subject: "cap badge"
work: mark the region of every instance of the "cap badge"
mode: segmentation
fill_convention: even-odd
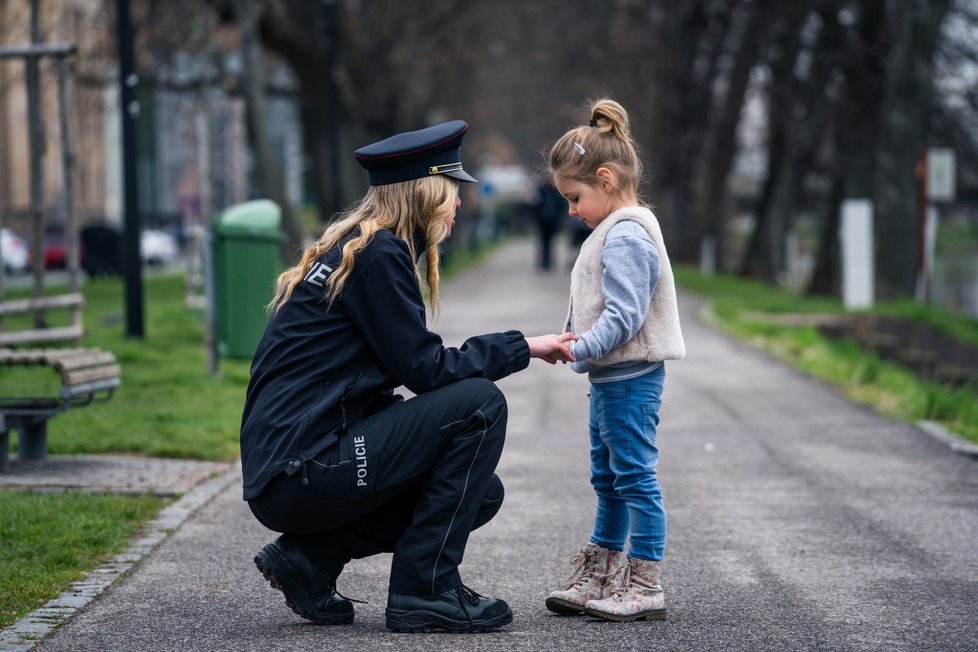
[[[457,162],[455,163],[443,164],[429,167],[429,174],[433,175],[462,170],[462,162]]]

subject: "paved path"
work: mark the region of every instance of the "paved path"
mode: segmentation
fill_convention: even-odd
[[[137,494],[150,493],[166,496],[182,494],[192,489],[208,478],[231,470],[234,464],[222,462],[153,458],[131,455],[51,455],[39,460],[21,461],[12,454],[9,471],[0,475],[0,488],[30,488],[35,491],[63,491],[70,490]]]
[[[766,356],[695,322],[693,299],[680,297],[689,357],[669,365],[660,436],[663,457],[660,468],[669,514],[669,542],[664,577],[670,611],[668,621],[624,625],[550,615],[543,606],[544,596],[571,570],[566,560],[587,538],[594,503],[587,476],[585,380],[566,367],[532,361],[529,369],[501,382],[510,404],[510,429],[499,471],[507,487],[507,502],[495,520],[472,536],[461,574],[472,587],[508,600],[516,613],[514,623],[501,632],[482,635],[394,635],[383,629],[389,556],[351,562],[339,581],[342,592],[370,602],[359,606],[354,626],[321,629],[296,618],[253,568],[252,555],[272,537],[251,516],[234,483],[175,532],[125,578],[36,647],[43,651],[220,650],[453,650],[976,650],[978,639],[978,465],[911,426],[884,419]],[[470,334],[515,327],[533,335],[558,329],[566,309],[566,270],[543,276],[532,272],[529,243],[515,243],[443,289],[443,311],[435,328],[455,345]]]

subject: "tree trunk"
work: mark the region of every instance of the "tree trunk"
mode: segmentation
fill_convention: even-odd
[[[768,168],[755,211],[755,223],[748,245],[744,251],[739,270],[741,276],[757,278],[773,283],[776,279],[776,271],[772,255],[773,239],[772,217],[775,206],[775,194],[780,183],[781,173],[786,164],[786,137],[784,128],[779,119],[773,117],[769,119],[768,154]]]
[[[814,270],[807,294],[831,296],[838,294],[840,282],[838,253],[840,249],[837,245],[840,222],[840,212],[845,190],[845,180],[841,168],[832,175],[830,189],[822,205],[821,229]]]
[[[919,152],[926,144],[927,116],[933,94],[933,59],[942,22],[948,8],[949,0],[933,0],[928,2],[900,3],[892,11],[891,28],[895,33],[887,67],[877,164],[875,207],[878,250],[877,285],[880,297],[886,299],[914,295],[918,244],[917,185],[914,168]]]
[[[886,48],[885,35],[887,27],[886,0],[862,0],[859,20],[845,56],[839,63],[845,80],[840,91],[832,126],[833,155],[827,165],[830,171],[831,189],[827,198],[828,204],[822,208],[825,216],[810,294],[838,292],[839,276],[838,245],[841,203],[845,199],[871,199],[875,196],[874,175],[878,138],[878,128]]]
[[[795,8],[787,10],[780,8],[780,18],[774,21],[774,29],[779,31],[769,58],[770,79],[767,86],[768,106],[768,159],[767,172],[762,191],[755,213],[755,225],[749,244],[744,253],[740,268],[740,275],[751,276],[775,283],[783,265],[783,251],[787,217],[794,209],[792,194],[795,174],[792,168],[797,137],[793,106],[798,97],[796,78],[793,72],[801,45],[801,30],[809,10]]]
[[[261,39],[258,32],[258,20],[265,4],[260,0],[235,0],[235,12],[240,32],[240,49],[245,63],[241,81],[246,104],[246,122],[255,162],[256,180],[261,192],[280,206],[282,213],[282,225],[286,238],[283,248],[283,256],[287,261],[295,255],[295,247],[303,242],[304,234],[286,194],[281,166],[267,129],[266,88],[266,79]]]
[[[727,91],[722,105],[709,133],[707,143],[702,154],[704,163],[703,183],[697,198],[696,214],[702,230],[695,236],[698,243],[706,234],[715,238],[719,252],[723,250],[723,236],[720,213],[726,196],[726,184],[737,149],[736,136],[741,113],[751,72],[757,62],[761,42],[757,37],[770,6],[768,0],[757,0],[744,8],[747,13],[741,28],[737,48],[733,55],[734,67],[727,77]]]

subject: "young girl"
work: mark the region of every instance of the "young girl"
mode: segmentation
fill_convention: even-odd
[[[551,148],[549,164],[555,186],[568,201],[570,216],[581,220],[593,231],[581,248],[572,272],[570,306],[566,328],[581,338],[571,344],[574,371],[590,373],[590,407],[591,481],[598,499],[592,538],[570,561],[576,566],[564,590],[552,592],[545,603],[550,611],[562,614],[582,613],[614,621],[665,619],[666,609],[660,574],[666,539],[666,516],[656,473],[657,456],[656,429],[665,373],[664,359],[681,359],[685,354],[672,273],[659,225],[652,211],[639,203],[637,192],[642,168],[629,132],[628,114],[620,104],[605,98],[592,105],[590,125],[571,129]],[[626,536],[631,540],[627,557],[623,552]]]

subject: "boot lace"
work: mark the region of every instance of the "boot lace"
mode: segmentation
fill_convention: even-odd
[[[473,605],[478,605],[481,594],[480,594],[463,584],[460,584],[458,588],[458,593],[460,598],[463,599]]]
[[[643,576],[641,572],[633,573],[633,563],[626,563],[621,565],[614,571],[605,576],[608,581],[612,583],[612,592],[610,596],[620,601],[633,585],[641,589],[653,589],[661,588],[657,584],[651,583],[649,579]]]
[[[363,604],[370,604],[366,601],[352,598],[345,596],[339,592],[336,586],[336,582],[333,582],[330,590],[330,594],[326,601],[328,605],[334,596],[353,602]]]
[[[568,562],[576,566],[568,579],[566,589],[582,586],[588,582],[595,574],[595,563],[596,551],[583,548],[577,553],[571,557]]]
[[[463,584],[459,584],[456,590],[456,594],[459,600],[459,604],[462,610],[471,623],[475,622],[466,605],[466,603],[473,607],[478,606],[479,600],[482,596],[475,591]]]

